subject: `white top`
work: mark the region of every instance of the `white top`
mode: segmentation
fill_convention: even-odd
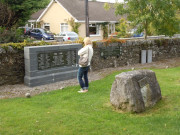
[[[88,62],[88,67],[90,64],[92,59],[92,56],[93,56],[93,48],[92,48],[92,45],[89,44],[89,45],[86,45],[85,47],[81,48],[78,52],[78,54],[79,56],[87,57],[88,56],[89,58],[88,58],[89,62]],[[83,67],[81,65],[78,66]],[[88,53],[89,50],[89,53]],[[89,54],[89,55],[88,55]]]

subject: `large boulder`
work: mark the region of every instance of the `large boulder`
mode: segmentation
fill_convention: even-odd
[[[145,110],[147,107],[151,107],[154,105],[162,98],[161,93],[160,87],[157,81],[156,76],[154,72],[150,70],[136,70],[134,71],[124,72],[118,75],[116,75],[115,80],[112,86],[110,96],[110,100],[111,104],[117,108],[127,112],[137,112],[137,113],[145,111]]]

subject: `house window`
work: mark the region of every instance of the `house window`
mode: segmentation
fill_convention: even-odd
[[[49,32],[50,30],[50,24],[48,23],[44,23],[44,29],[48,30]]]
[[[66,23],[61,23],[60,30],[60,32],[63,32],[68,31],[68,24]]]
[[[110,35],[113,33],[115,33],[115,24],[109,24],[108,26],[108,30]]]
[[[90,24],[89,27],[89,34],[92,35],[99,35],[99,27],[101,27],[97,24]]]

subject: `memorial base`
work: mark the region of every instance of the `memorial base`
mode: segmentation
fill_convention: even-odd
[[[50,74],[42,76],[31,77],[27,76],[24,77],[24,84],[30,87],[33,87],[47,84],[54,83],[60,81],[68,80],[71,79],[76,78],[77,74],[77,70],[75,70],[73,71],[64,72],[60,73]]]

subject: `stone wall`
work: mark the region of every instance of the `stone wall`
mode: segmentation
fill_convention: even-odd
[[[113,43],[108,45],[104,45],[104,43],[98,42],[97,44],[94,48],[94,55],[92,61],[92,70],[97,70],[105,68],[123,66],[136,64],[141,62],[141,50],[152,50],[153,55],[152,56],[152,61],[156,61],[169,58],[180,57],[180,39],[164,39],[160,40],[156,39],[154,40],[150,39],[152,40],[129,40],[122,44],[120,43]],[[16,50],[11,47],[4,49],[0,47],[0,85],[8,84],[12,84],[23,83],[24,75],[25,75],[24,64],[24,52],[21,50]]]
[[[92,69],[95,70],[112,67],[117,67],[121,66],[137,64],[137,63],[141,63],[141,50],[152,50],[152,60],[153,62],[156,61],[169,58],[180,57],[180,39],[163,39],[159,40],[158,39],[154,40],[129,40],[122,44],[120,43],[112,43],[107,46],[104,45],[104,43],[97,43],[97,45],[98,46],[94,47],[94,54],[92,62]],[[111,51],[108,53],[111,55],[105,57],[101,55],[103,49],[105,50],[112,50],[114,51],[118,49],[111,49],[114,48],[118,46],[120,50],[120,54],[118,56],[117,53],[113,56]]]
[[[6,84],[14,84],[23,83],[25,71],[24,68],[24,51],[22,50],[16,50],[11,47],[6,47],[8,48],[4,49],[0,47],[0,86]]]

